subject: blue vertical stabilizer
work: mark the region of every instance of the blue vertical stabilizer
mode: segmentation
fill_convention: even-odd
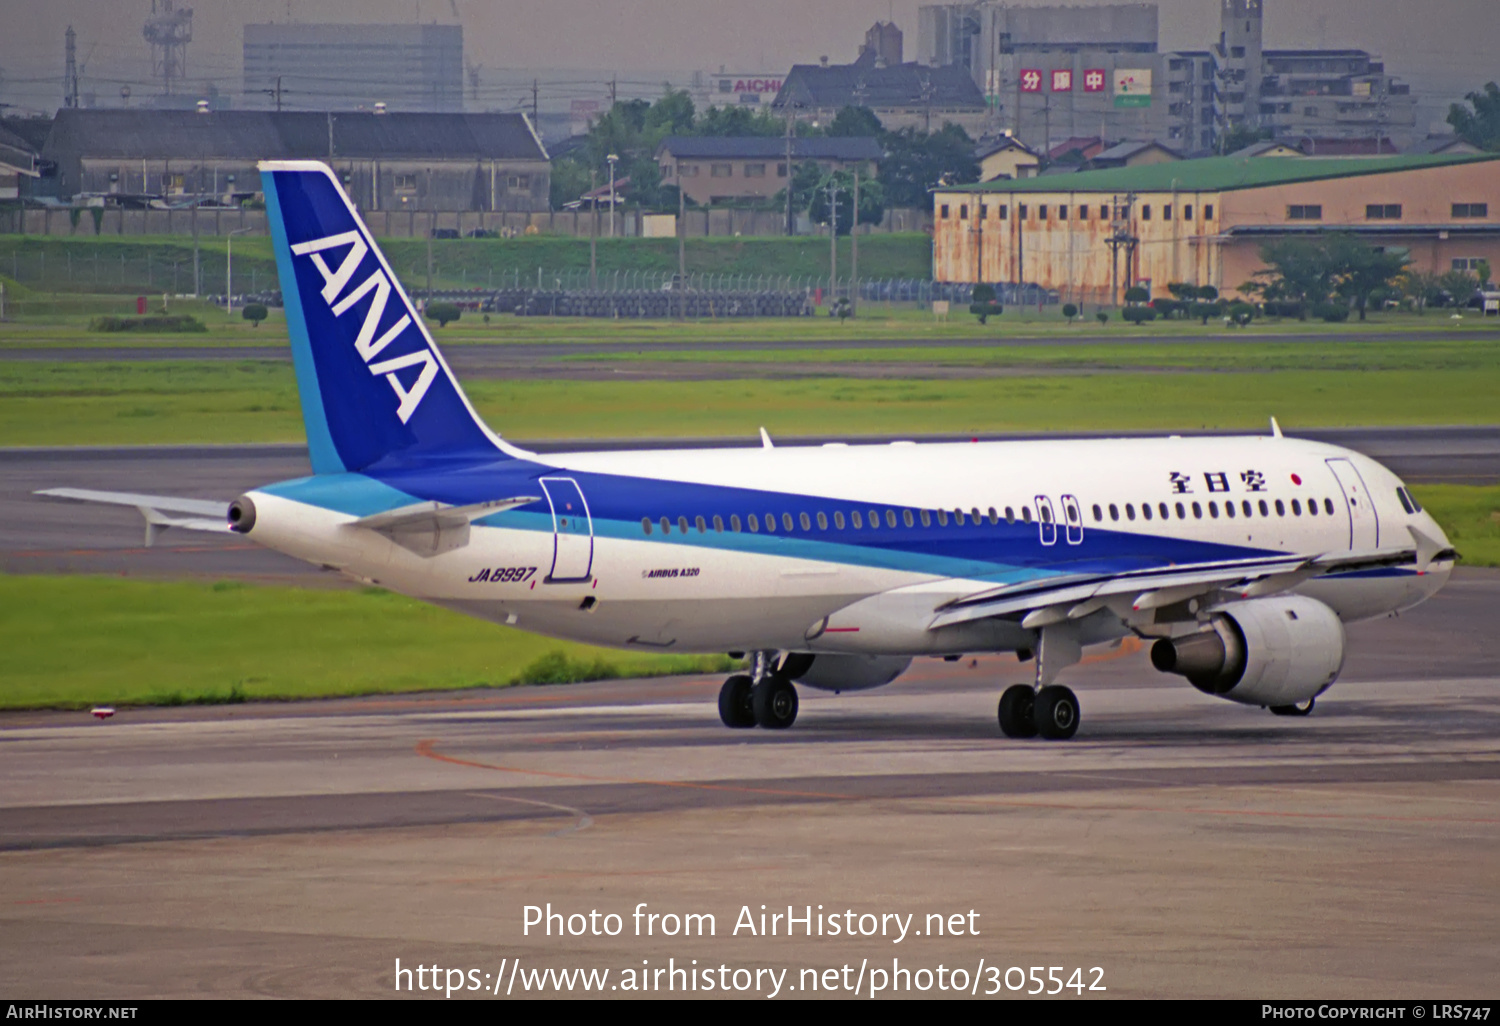
[[[328,166],[314,161],[272,161],[260,166],[314,473],[356,472],[388,458],[457,457],[503,458],[516,454],[481,423],[370,233]]]

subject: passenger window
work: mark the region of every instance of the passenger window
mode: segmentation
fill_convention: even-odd
[[[1175,504],[1175,509],[1177,517],[1180,520],[1186,519],[1186,513],[1184,505],[1180,502]]]
[[[722,517],[719,515],[715,515],[713,519],[713,525],[716,533],[723,533],[724,527],[724,523]]]
[[[1270,514],[1269,508],[1266,500],[1262,499],[1258,503],[1259,512],[1262,517],[1268,517]]]
[[[1158,503],[1158,509],[1159,515],[1162,520],[1170,520],[1170,514],[1168,506],[1165,502]]]
[[[1023,523],[1030,524],[1032,521],[1032,515],[1029,507],[1023,505],[1021,508],[1021,518]]]
[[[872,509],[868,511],[868,518],[870,527],[872,530],[878,528],[880,523],[880,516],[877,510]]]
[[[888,509],[886,512],[886,520],[888,528],[895,528],[897,525],[896,511]]]
[[[1110,519],[1113,521],[1119,521],[1119,510],[1116,504],[1111,503],[1109,507]]]
[[[955,526],[964,526],[966,523],[966,518],[964,512],[960,509],[955,509],[953,512]]]
[[[1210,501],[1208,504],[1208,510],[1211,518],[1216,519],[1219,517],[1219,511],[1215,501]]]
[[[737,533],[741,531],[741,522],[738,515],[731,515],[730,520],[730,527],[731,531]]]
[[[1317,499],[1307,501],[1307,511],[1310,516],[1317,516],[1319,509]]]
[[[914,526],[915,520],[913,512],[909,509],[903,511],[902,518],[904,525],[909,528]]]
[[[972,523],[976,526],[980,526],[982,519],[982,515],[977,507],[971,510]]]
[[[649,536],[652,532],[652,525],[649,517],[643,517],[642,522],[643,533]]]
[[[1329,515],[1333,515],[1335,511],[1333,501],[1328,498],[1324,498],[1324,506],[1325,512]],[[1421,512],[1421,507],[1417,506],[1418,511]]]
[[[863,529],[863,520],[861,512],[857,510],[852,510],[850,514],[851,524],[854,529]]]
[[[936,511],[937,520],[940,526],[945,527],[948,525],[948,516],[946,510],[940,509]]]
[[[820,510],[816,515],[816,519],[819,530],[827,531],[828,526],[828,522],[826,514]]]
[[[1011,524],[1015,523],[1015,514],[1012,507],[1007,506],[1005,509],[1005,518],[1007,522]]]
[[[997,525],[999,520],[999,516],[995,507],[990,507],[988,510],[988,518],[991,525]]]
[[[699,533],[701,534],[706,532],[707,527],[705,519],[702,515],[698,515],[695,519],[695,525]]]
[[[841,531],[845,529],[845,519],[843,513],[840,511],[836,511],[833,517],[835,528]]]
[[[1294,498],[1291,502],[1291,511],[1294,516],[1301,516],[1301,508],[1299,499]]]
[[[667,517],[664,516],[660,518],[660,526],[663,534],[668,535],[671,531],[670,522]]]
[[[1125,507],[1125,513],[1128,521],[1135,521],[1135,509],[1132,503],[1127,503]]]
[[[1102,522],[1103,516],[1101,507],[1097,504],[1093,504],[1092,509],[1093,520],[1097,523]]]
[[[1244,517],[1249,518],[1253,517],[1253,507],[1249,500],[1242,500],[1242,510]]]
[[[781,517],[782,521],[783,530],[787,532],[793,531],[794,527],[794,522],[791,514],[784,511]]]
[[[1202,519],[1202,509],[1199,503],[1195,501],[1191,505],[1193,513],[1194,519]]]
[[[1152,518],[1152,506],[1148,503],[1143,503],[1141,510],[1143,518],[1149,522]]]
[[[756,514],[751,513],[747,517],[747,523],[750,533],[760,533],[759,520]]]
[[[1234,502],[1232,501],[1226,501],[1225,508],[1225,513],[1227,517],[1232,519],[1236,517],[1236,508]]]
[[[776,516],[774,513],[769,513],[764,516],[766,533],[773,533],[776,529],[777,525]]]
[[[921,523],[924,528],[930,527],[932,523],[931,511],[924,509],[920,511],[920,517]]]
[[[811,521],[808,514],[805,512],[799,513],[799,522],[802,530],[805,532],[811,530]]]
[[[1285,507],[1283,501],[1279,499],[1275,500],[1275,508],[1278,516],[1285,516]]]
[[[679,516],[677,520],[677,525],[681,533],[686,534],[688,533],[689,527],[687,519],[685,516]]]

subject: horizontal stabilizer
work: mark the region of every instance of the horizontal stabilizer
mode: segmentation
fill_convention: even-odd
[[[36,491],[37,495],[68,500],[135,507],[145,519],[145,547],[151,547],[159,535],[169,527],[211,533],[225,533],[229,531],[227,516],[229,502],[72,488],[55,488]],[[189,516],[172,516],[168,514],[189,514]]]
[[[452,506],[433,501],[419,503],[364,517],[350,522],[347,527],[370,529],[385,535],[395,543],[422,557],[433,556],[462,547],[468,543],[471,522],[483,517],[540,501],[538,496],[520,496],[459,506]]]
[[[227,523],[228,501],[205,500],[122,492],[117,492],[70,488],[54,488],[37,491],[36,495],[79,501],[130,506],[138,508],[149,508],[166,512],[187,513],[203,517],[215,518],[223,523]]]

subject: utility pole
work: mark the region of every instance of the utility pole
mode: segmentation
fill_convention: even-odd
[[[678,249],[678,261],[679,265],[677,286],[678,302],[678,320],[685,320],[686,275],[685,268],[685,194],[681,186],[680,164],[678,180],[679,188],[679,211],[677,221]]]
[[[789,102],[788,110],[785,147],[786,155],[786,191],[787,195],[786,208],[786,236],[791,237],[795,232],[795,224],[793,210],[793,191],[794,169],[792,161],[794,123],[796,117],[792,112],[792,106]]]
[[[539,124],[539,79],[534,78],[532,89],[532,119],[533,129],[539,133],[541,130]]]
[[[282,112],[282,76],[277,76],[274,95],[275,95],[276,112]]]
[[[837,249],[837,198],[838,190],[835,179],[830,174],[828,188],[829,208],[830,244],[830,273],[829,294],[830,304],[833,303],[836,289]]]
[[[608,84],[611,109],[617,102],[617,76],[613,76]]]
[[[609,225],[609,236],[614,239],[616,231],[615,223],[616,217],[616,208],[615,179],[616,165],[619,159],[618,154],[610,153],[606,158],[609,165],[609,187],[610,195],[609,212],[610,216]]]
[[[597,200],[596,187],[597,169],[590,169],[590,205],[591,209],[590,226],[590,290],[597,290],[597,268],[596,264],[597,250]]]
[[[226,237],[226,312],[232,319],[233,303],[232,266],[232,240],[234,235],[249,232],[251,228],[247,227],[231,230]]]
[[[1125,249],[1125,275],[1130,282],[1134,280],[1134,258],[1139,239],[1132,233],[1133,207],[1137,196],[1132,192],[1126,194],[1124,207],[1119,206],[1119,196],[1112,197],[1113,205],[1111,209],[1112,232],[1106,243],[1110,246],[1112,254],[1110,304],[1118,307],[1120,278],[1119,260],[1120,250]]]
[[[430,217],[428,225],[427,238],[426,296],[422,306],[424,313],[431,300],[433,285],[433,268],[434,264],[433,249],[433,230],[435,226],[435,202],[432,193],[432,173],[429,167],[425,173],[427,199]]]
[[[64,104],[65,108],[77,108],[79,104],[79,79],[76,58],[76,33],[70,24],[65,31],[65,63]]]
[[[851,225],[851,262],[850,281],[851,285],[850,302],[850,315],[854,316],[858,295],[858,243],[860,166],[856,163],[853,173],[853,211]]]

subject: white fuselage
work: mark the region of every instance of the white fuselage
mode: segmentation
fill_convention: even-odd
[[[374,530],[348,526],[357,516],[292,490],[270,488],[250,493],[259,512],[252,538],[270,547],[443,606],[555,637],[642,650],[713,652],[783,650],[909,655],[1026,648],[1033,635],[1010,620],[984,620],[953,629],[927,630],[925,621],[942,602],[1003,584],[1088,569],[1094,573],[1211,560],[1219,553],[1336,553],[1409,543],[1408,525],[1442,538],[1429,514],[1404,510],[1395,476],[1371,459],[1335,446],[1276,437],[1196,437],[581,453],[549,456],[536,473],[554,507],[550,522],[535,513],[507,512],[475,521],[466,545],[422,556]],[[1446,581],[1452,563],[1442,562],[1420,573],[1351,574],[1313,579],[1296,589],[1327,604],[1345,621],[1384,615],[1424,601]],[[561,482],[589,507],[559,525]],[[672,496],[693,485],[692,508],[672,509]],[[430,497],[391,492],[390,507]]]

